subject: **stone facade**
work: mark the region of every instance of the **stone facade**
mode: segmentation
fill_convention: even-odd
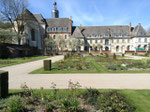
[[[27,35],[26,36],[23,41],[23,43],[27,43],[32,46],[35,46],[42,50],[43,46],[43,38],[45,34],[48,34],[51,39],[52,37],[55,41],[58,36],[60,36],[66,40],[70,38],[75,38],[79,40],[84,43],[79,47],[80,52],[81,51],[88,51],[86,52],[94,51],[98,51],[103,52],[107,51],[113,53],[124,53],[127,51],[136,51],[138,48],[147,51],[149,50],[150,36],[145,30],[140,23],[136,26],[132,27],[130,22],[129,25],[105,26],[81,26],[83,25],[77,26],[72,26],[73,23],[72,18],[59,18],[59,11],[57,10],[56,3],[54,3],[54,8],[52,11],[52,18],[43,18],[41,14],[33,14],[29,11],[27,9],[26,14],[27,12],[29,16],[33,18],[32,21],[28,22],[26,25],[25,31]],[[36,38],[32,39],[33,35]],[[31,30],[34,29],[34,31]],[[70,48],[65,48],[68,49]]]

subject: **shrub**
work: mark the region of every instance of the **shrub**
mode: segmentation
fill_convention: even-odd
[[[116,59],[116,54],[114,52],[113,57],[113,59]]]
[[[99,91],[96,89],[89,88],[91,89],[87,89],[87,91],[83,96],[87,101],[89,104],[94,105],[95,105],[95,104],[97,101],[97,99],[99,95]]]
[[[117,70],[117,67],[114,65],[110,66],[108,66],[107,69],[110,70],[114,71]]]
[[[109,57],[108,53],[105,53],[105,57],[108,58]]]
[[[79,102],[77,99],[78,98],[67,99],[69,98],[65,99],[60,102],[61,104],[61,109],[66,112],[79,112],[80,111]]]
[[[9,112],[18,112],[23,111],[25,104],[24,100],[22,100],[24,99],[19,96],[13,96],[9,97],[6,101],[6,105],[8,109],[9,110],[11,111]]]
[[[124,55],[126,54],[122,54],[122,57],[126,56]]]
[[[53,109],[55,109],[55,107],[51,102],[50,104],[49,102],[45,104],[45,109],[46,107],[45,112],[53,112]]]
[[[129,103],[125,97],[121,94],[116,92],[117,91],[111,91],[113,92],[109,92],[101,93],[96,104],[96,108],[101,110],[105,112],[135,112],[135,107],[134,107],[130,104]]]

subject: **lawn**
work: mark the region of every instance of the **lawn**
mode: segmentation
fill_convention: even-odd
[[[90,110],[94,108],[95,109],[105,110],[107,112],[120,112],[119,110],[120,108],[124,109],[128,109],[130,110],[124,112],[150,112],[150,90],[106,90],[102,89],[104,90],[99,89],[98,92],[94,89],[70,89],[72,88],[65,90],[47,90],[32,90],[32,95],[29,95],[30,91],[18,90],[11,90],[8,92],[12,95],[20,94],[30,105],[25,107],[31,108],[34,104],[34,102],[36,106],[34,107],[39,107],[39,105],[44,108],[45,107],[56,109],[60,108],[64,110],[69,108],[69,106],[74,108],[75,109],[77,107],[81,109],[81,107]],[[72,102],[72,98],[74,99],[73,102],[74,100],[73,104],[69,104],[72,103],[68,101],[68,97]],[[42,100],[41,103],[35,103],[35,101],[37,102],[38,100]],[[82,111],[71,111],[74,112],[84,112]],[[0,104],[1,103],[5,101],[0,100]],[[49,106],[45,104],[46,103],[50,104],[49,105]],[[55,105],[56,106],[57,105],[58,107],[52,107]],[[79,101],[78,103],[75,101]],[[85,112],[89,112],[91,111],[87,111]],[[82,102],[83,100],[84,102],[84,103]],[[28,97],[31,96],[33,97]],[[84,104],[79,104],[82,103]],[[98,97],[97,95],[98,93]]]
[[[30,57],[16,58],[2,59],[0,59],[0,68],[3,67],[14,65],[24,63],[38,60],[46,58],[50,58],[50,56],[32,56],[34,57]]]
[[[80,56],[77,55],[73,56],[72,56],[64,60],[59,61],[52,64],[52,70],[50,71],[44,71],[44,69],[42,68],[36,70],[30,73],[33,74],[47,74],[64,73],[150,73],[150,59],[135,60],[129,59],[124,59],[124,57],[120,56],[116,56],[116,58],[115,59],[113,55],[108,56],[108,57],[104,55],[95,56],[91,55],[83,57],[84,56],[78,55]]]

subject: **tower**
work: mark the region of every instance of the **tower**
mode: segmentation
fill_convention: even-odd
[[[54,9],[52,11],[52,18],[59,18],[59,10],[58,12],[56,5],[58,4],[55,2],[52,4],[54,5]]]

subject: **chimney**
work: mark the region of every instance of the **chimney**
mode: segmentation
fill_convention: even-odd
[[[82,29],[82,25],[80,23],[80,32]]]
[[[72,16],[70,16],[70,20],[72,20]]]
[[[129,26],[129,33],[131,33],[131,25],[132,25],[130,21]]]

